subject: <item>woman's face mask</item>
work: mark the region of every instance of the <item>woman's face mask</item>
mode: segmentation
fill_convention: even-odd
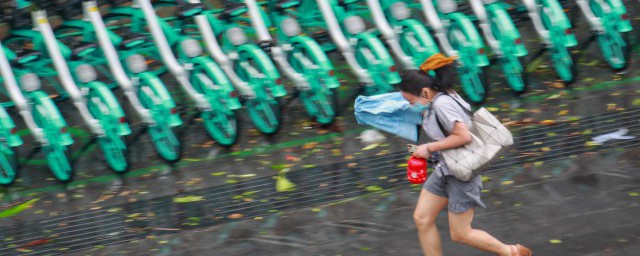
[[[411,105],[411,109],[418,112],[423,112],[429,108],[430,107],[430,103],[429,103],[426,105],[420,104],[422,103],[416,103]]]

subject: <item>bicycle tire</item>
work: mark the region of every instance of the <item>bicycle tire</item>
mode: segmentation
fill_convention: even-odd
[[[17,176],[18,160],[17,155],[5,141],[0,141],[0,185],[8,186],[12,184],[15,180]]]

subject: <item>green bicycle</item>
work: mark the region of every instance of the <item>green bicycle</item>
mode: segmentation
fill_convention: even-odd
[[[468,16],[457,10],[457,5],[453,0],[441,1],[442,6],[436,6],[432,0],[420,0],[424,14],[427,19],[428,23],[435,32],[437,38],[446,55],[451,56],[458,56],[457,62],[459,64],[457,69],[462,88],[469,100],[475,103],[480,103],[484,101],[488,93],[489,88],[486,79],[486,74],[482,69],[490,64],[485,51],[485,45],[477,30]]]
[[[528,54],[527,50],[522,42],[520,33],[507,12],[507,5],[498,0],[471,0],[471,6],[480,24],[479,24],[488,43],[493,52],[497,55],[498,60],[501,65],[505,78],[513,91],[518,94],[526,92],[527,80],[522,65],[519,58],[526,56]]]
[[[97,74],[93,66],[81,60],[83,56],[89,55],[96,51],[96,45],[79,42],[72,40],[66,40],[73,47],[70,48],[56,38],[45,11],[39,10],[31,12],[34,22],[33,30],[21,29],[13,29],[7,42],[22,45],[32,44],[34,50],[43,53],[46,58],[42,58],[38,61],[31,62],[27,67],[52,84],[59,93],[61,99],[70,98],[93,135],[99,144],[110,168],[117,172],[123,172],[128,169],[127,150],[123,137],[131,133],[123,110],[110,89],[103,83],[97,80]]]
[[[534,54],[531,60],[537,59],[546,51],[550,52],[555,71],[561,80],[568,84],[574,81],[577,74],[577,68],[574,63],[572,55],[568,48],[578,45],[577,40],[572,31],[572,26],[561,5],[557,0],[523,0],[528,11],[528,14],[534,25],[535,30],[542,39],[545,45],[541,50]]]
[[[633,30],[625,7],[621,0],[577,0],[578,5],[587,19],[591,27],[592,35],[582,47],[585,48],[592,42],[597,39],[602,54],[605,60],[613,70],[618,71],[625,69],[627,66],[631,51],[628,40],[627,33]]]
[[[234,84],[238,86],[248,85],[253,94],[246,98],[244,104],[251,120],[255,127],[264,134],[275,134],[281,126],[281,115],[279,99],[287,94],[278,70],[266,52],[259,46],[248,39],[246,33],[252,29],[241,20],[248,10],[247,6],[239,3],[229,2],[224,8],[207,10],[203,12],[201,17],[195,17],[209,52],[220,64],[229,76],[238,78]]]
[[[288,12],[300,6],[301,1],[295,0],[280,1],[272,0],[263,3],[267,5],[268,14],[260,8],[260,15],[262,19],[252,23],[264,30],[266,35],[262,41],[272,40],[267,31],[267,27],[273,28],[277,33],[277,45],[271,47],[272,56],[290,78],[299,78],[294,80],[297,86],[297,92],[309,115],[319,123],[325,125],[332,123],[335,119],[338,106],[337,90],[340,85],[336,77],[333,65],[319,44],[312,38],[302,34],[300,25],[293,15]],[[250,8],[259,9],[254,1],[244,1]]]
[[[371,18],[384,38],[388,46],[401,62],[406,69],[417,69],[422,63],[422,62],[432,55],[439,52],[439,48],[428,30],[415,16],[412,9],[419,7],[419,5],[407,0],[367,0],[367,5],[371,13]]]
[[[394,85],[398,84],[401,80],[393,58],[377,35],[367,30],[365,22],[361,15],[363,10],[356,7],[358,1],[319,0],[315,1],[304,1],[294,14],[307,34],[321,35],[327,31],[333,41],[321,44],[325,50],[338,49],[362,85],[361,91],[368,95],[380,94],[394,91]]]
[[[67,130],[67,124],[49,95],[42,90],[38,76],[27,69],[25,65],[39,58],[39,53],[21,49],[16,53],[1,43],[0,57],[0,69],[4,86],[0,91],[8,95],[12,101],[3,103],[3,107],[16,107],[32,135],[36,149],[32,153],[39,151],[43,152],[52,173],[58,180],[65,182],[71,179],[73,171],[67,152],[67,147],[73,144],[73,140]],[[5,147],[2,154],[7,160],[2,162],[3,172],[0,176],[0,182],[5,185],[11,184],[15,179],[19,167],[14,154],[9,153]],[[18,146],[19,138],[15,133],[15,126],[7,121],[3,121],[3,127],[10,129],[8,134],[5,130],[6,139],[3,145],[10,146]],[[13,24],[22,24],[25,20],[22,12],[16,11],[9,21]],[[29,15],[25,21],[30,21]]]
[[[114,32],[118,30],[126,30],[125,26],[106,27],[95,1],[84,1],[81,6],[72,6],[64,9],[71,12],[66,15],[72,17],[78,16],[78,10],[83,11],[84,19],[67,19],[56,31],[60,37],[79,35],[83,41],[99,44],[99,50],[95,54],[87,55],[83,59],[97,68],[101,75],[114,82],[107,85],[111,88],[120,88],[141,120],[143,125],[135,137],[145,132],[149,134],[152,143],[161,158],[170,163],[179,161],[181,154],[181,145],[172,128],[180,126],[183,122],[180,117],[175,103],[164,83],[157,75],[150,71],[145,57],[141,53],[147,40],[145,36],[133,33],[128,30],[123,37]],[[113,7],[121,1],[110,1]]]

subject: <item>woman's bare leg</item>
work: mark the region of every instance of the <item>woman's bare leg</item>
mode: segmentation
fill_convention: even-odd
[[[444,197],[438,196],[422,188],[414,214],[414,220],[418,231],[419,239],[424,255],[433,256],[442,256],[442,247],[439,233],[435,224],[435,220],[437,216],[448,203],[448,199]]]
[[[511,255],[510,247],[503,243],[484,231],[472,228],[471,225],[474,215],[474,209],[471,209],[463,213],[457,213],[449,212],[448,216],[449,220],[451,239],[456,242],[466,244],[481,250],[495,253],[497,255]]]

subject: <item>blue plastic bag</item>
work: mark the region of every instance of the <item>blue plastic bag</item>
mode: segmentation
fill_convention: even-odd
[[[399,92],[395,92],[372,96],[358,96],[355,101],[355,114],[357,122],[361,124],[369,125],[389,133],[396,135],[417,143],[419,131],[418,126],[422,124],[423,117],[420,111],[412,108],[409,102],[405,100]]]

